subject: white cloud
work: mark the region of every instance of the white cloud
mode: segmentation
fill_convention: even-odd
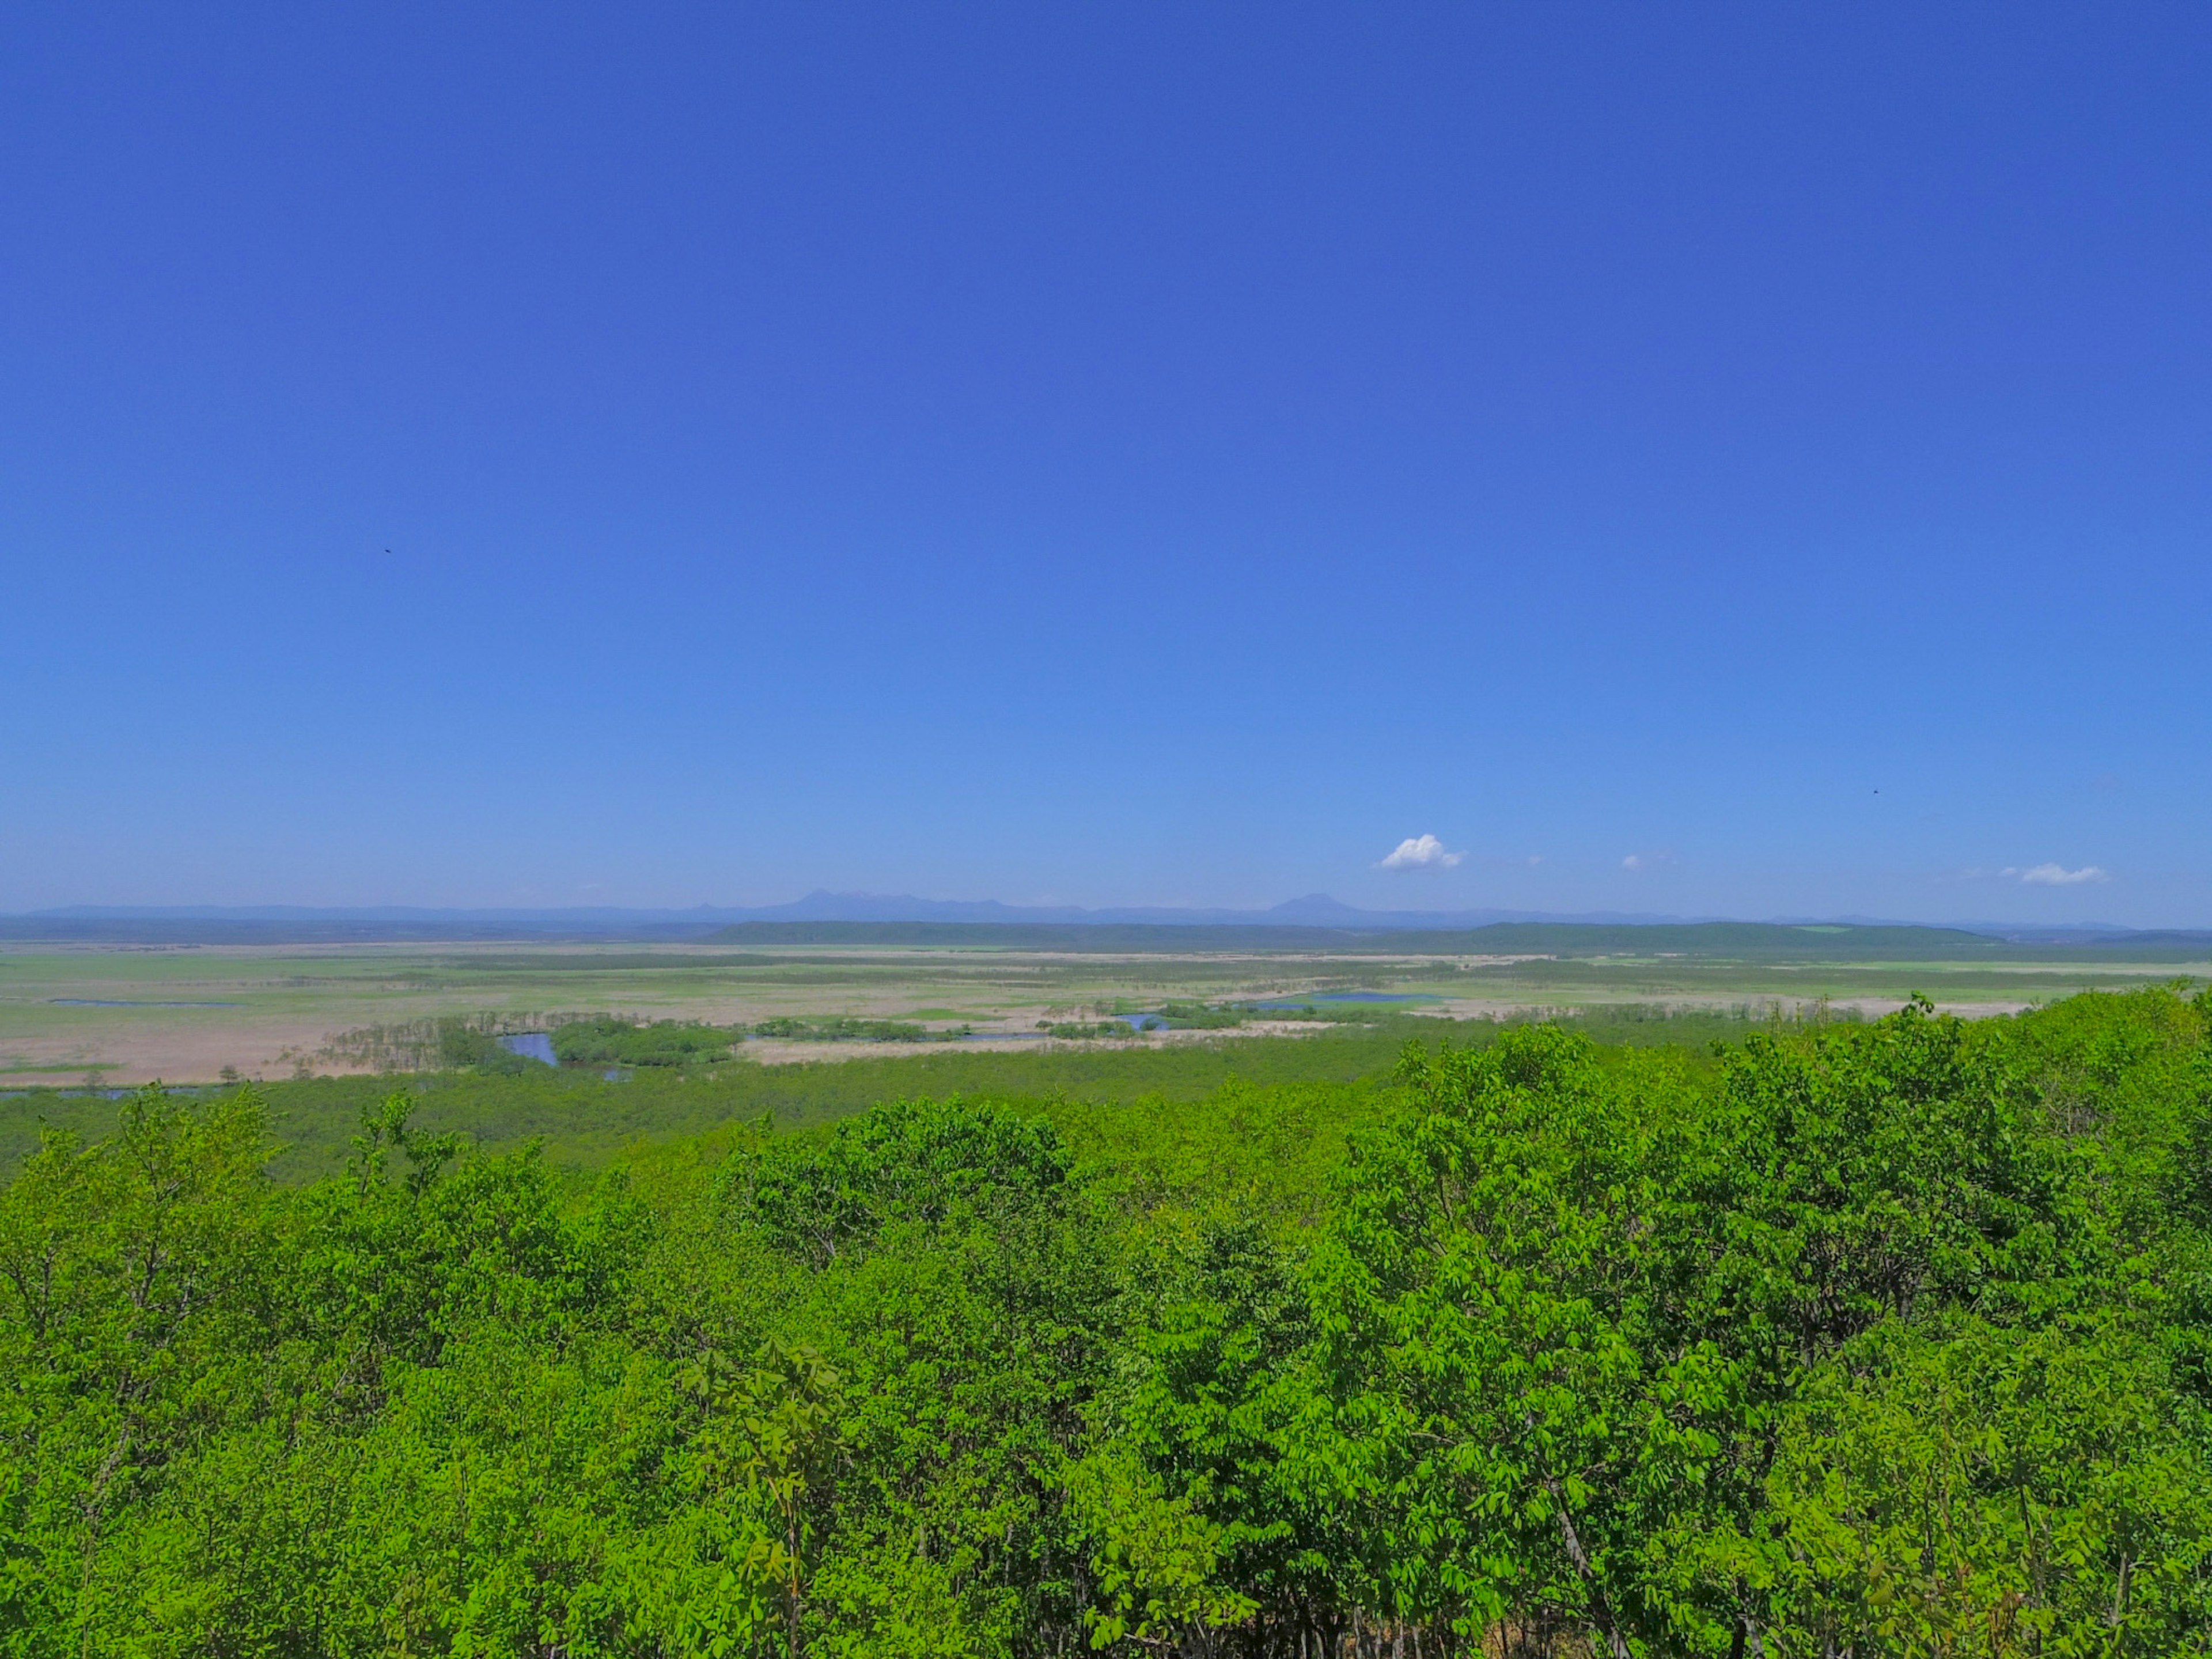
[[[1450,868],[1461,863],[1466,854],[1447,850],[1436,836],[1425,834],[1418,837],[1406,839],[1391,853],[1377,863],[1377,868],[1396,871],[1427,868]]]
[[[1626,870],[1635,871],[1643,868],[1644,860],[1638,854],[1630,854],[1623,859],[1621,867]]]
[[[1999,872],[2002,877],[2014,878],[2025,884],[2062,886],[2106,882],[2110,879],[2108,873],[2097,866],[2087,866],[2070,871],[2056,862],[2048,862],[2031,867],[2008,867]]]

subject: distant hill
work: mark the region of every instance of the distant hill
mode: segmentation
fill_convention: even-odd
[[[1089,908],[1074,906],[1019,906],[995,901],[924,900],[912,896],[836,893],[823,890],[783,905],[759,908],[728,916],[731,922],[868,922],[1101,926],[1118,924],[1175,927],[1302,927],[1328,928],[1465,929],[1509,921],[1589,921],[1629,923],[1683,920],[1636,913],[1600,913],[1567,917],[1548,913],[1491,908],[1450,911],[1364,910],[1316,892],[1260,909],[1194,907],[1124,906]]]
[[[149,945],[501,942],[617,939],[641,942],[682,942],[711,934],[720,923],[720,919],[680,922],[608,918],[589,912],[507,915],[494,912],[461,911],[400,914],[300,911],[292,915],[106,909],[0,915],[0,940],[88,944],[134,944]]]
[[[1903,925],[1782,924],[1733,922],[1675,923],[1504,922],[1471,928],[1413,929],[1393,927],[1304,927],[1249,925],[1066,924],[823,921],[743,921],[710,935],[716,944],[757,948],[831,945],[1087,952],[1300,952],[1376,955],[1597,957],[1616,955],[1682,957],[1752,962],[1917,961],[2125,961],[2199,963],[2212,959],[2212,933],[2159,933],[2093,937],[2064,943],[2010,940],[1964,929]]]
[[[1749,960],[1920,960],[2202,962],[2212,957],[2212,933],[2094,928],[2033,928],[1988,922],[1939,927],[1869,921],[1758,922],[1601,913],[1570,916],[1515,911],[1369,911],[1315,893],[1260,910],[1158,907],[1081,908],[823,891],[787,904],[760,907],[500,908],[252,907],[76,907],[0,917],[0,940],[158,945],[343,944],[484,941],[699,943],[759,946],[830,945],[1115,951],[1305,951],[1474,955],[1669,954]]]
[[[281,906],[70,907],[0,917],[0,939],[112,942],[241,944],[252,943],[621,939],[635,940],[702,939],[738,924],[906,924],[1070,927],[1464,929],[1504,921],[1569,921],[1628,923],[1680,919],[1612,913],[1565,918],[1522,910],[1364,911],[1317,893],[1258,910],[1182,907],[1018,906],[994,901],[930,900],[903,895],[836,893],[823,890],[784,904],[755,907],[700,906],[684,909],[606,907],[463,908]]]

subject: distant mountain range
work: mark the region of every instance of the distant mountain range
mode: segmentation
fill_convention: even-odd
[[[1370,910],[1347,905],[1325,894],[1310,894],[1264,908],[1034,906],[823,890],[778,906],[655,908],[614,907],[489,908],[246,906],[64,907],[0,917],[0,938],[217,942],[261,940],[483,939],[556,937],[701,938],[744,923],[936,924],[1003,926],[1285,928],[1358,932],[1458,932],[1508,923],[1613,927],[1703,924],[1728,919],[1607,911],[1571,915],[1491,908],[1463,910]],[[2145,931],[2100,923],[2056,927],[1977,921],[1923,925],[1852,916],[1775,918],[1786,926],[1944,927],[2020,943],[2063,943],[2146,937]]]
[[[1380,911],[1358,909],[1320,893],[1258,910],[1220,908],[1024,906],[994,901],[931,900],[909,896],[832,892],[823,889],[794,902],[769,906],[656,908],[615,907],[505,908],[221,906],[131,907],[76,906],[40,910],[0,920],[105,923],[119,921],[313,923],[548,927],[592,930],[671,926],[710,929],[741,922],[935,922],[1075,925],[1270,926],[1406,929],[1459,929],[1500,921],[1582,921],[1622,924],[1684,919],[1624,913],[1595,913],[1579,917],[1494,908],[1459,911]]]
[[[1323,893],[1309,895],[1261,909],[1175,907],[1023,906],[991,900],[943,900],[818,890],[796,901],[769,906],[655,908],[612,907],[442,908],[399,906],[357,907],[248,906],[112,907],[76,906],[36,911],[5,920],[309,922],[357,922],[550,925],[566,927],[625,927],[640,925],[715,927],[746,921],[1281,926],[1406,929],[1458,929],[1503,921],[1587,921],[1623,924],[1692,919],[1612,911],[1577,915],[1495,908],[1454,911],[1376,911],[1348,906]]]

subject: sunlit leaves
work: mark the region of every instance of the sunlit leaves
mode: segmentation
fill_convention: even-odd
[[[530,1147],[495,1158],[416,1131],[404,1096],[371,1107],[346,1175],[299,1191],[272,1186],[258,1102],[141,1093],[98,1146],[54,1138],[0,1193],[0,1653],[834,1656],[1319,1652],[1355,1645],[1637,1655],[2142,1655],[2203,1652],[2212,1637],[2212,1076],[2203,1005],[2167,990],[2075,999],[2019,1021],[1966,1026],[1917,1006],[1882,1023],[1758,1036],[1709,1067],[1528,1029],[1478,1053],[1413,1053],[1388,1088],[1224,1091],[1209,1106],[1053,1107],[1092,1153],[1080,1163],[1045,1115],[976,1101],[896,1103],[821,1134],[732,1133],[741,1152],[574,1182]]]

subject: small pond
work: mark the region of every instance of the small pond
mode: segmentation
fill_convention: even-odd
[[[513,1054],[550,1066],[557,1064],[550,1034],[544,1032],[529,1032],[502,1036],[497,1039],[501,1045]]]

